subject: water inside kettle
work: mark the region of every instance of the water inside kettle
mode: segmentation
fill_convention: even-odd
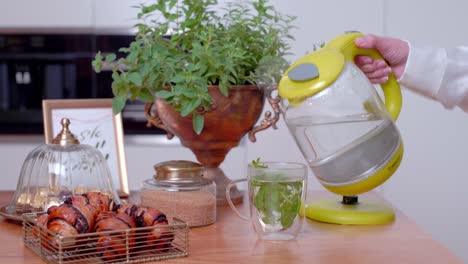
[[[306,158],[312,171],[319,180],[328,185],[342,185],[351,184],[359,181],[372,175],[388,163],[397,151],[401,143],[400,135],[395,124],[390,119],[381,119],[374,115],[362,115],[348,116],[343,120],[328,121],[327,123],[318,123],[316,118],[308,117],[303,117],[292,119],[287,122],[288,127],[297,144]]]

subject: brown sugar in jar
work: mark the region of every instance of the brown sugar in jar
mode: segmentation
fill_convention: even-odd
[[[191,227],[205,226],[214,223],[216,219],[216,188],[215,183],[210,180],[204,179],[202,173],[203,166],[195,162],[176,160],[160,163],[154,166],[156,172],[154,179],[144,180],[140,195],[140,200],[142,205],[156,208],[165,213],[168,219],[177,218],[183,220]]]

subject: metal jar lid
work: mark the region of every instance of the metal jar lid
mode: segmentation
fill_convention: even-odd
[[[183,160],[172,160],[159,163],[154,166],[155,172],[154,179],[160,184],[175,186],[191,186],[195,187],[208,185],[212,183],[210,180],[203,178],[203,166],[200,164],[195,162]]]

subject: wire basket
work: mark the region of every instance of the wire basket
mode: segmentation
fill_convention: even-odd
[[[55,264],[102,263],[140,263],[187,256],[189,243],[188,237],[189,229],[188,225],[179,219],[174,218],[172,224],[148,227],[134,228],[123,230],[109,231],[81,234],[66,237],[54,233],[39,225],[36,225],[37,219],[42,213],[28,213],[23,215],[23,243],[46,262]]]

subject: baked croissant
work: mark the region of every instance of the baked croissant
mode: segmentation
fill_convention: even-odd
[[[34,236],[41,239],[41,243],[45,248],[50,249],[58,246],[58,241],[54,240],[54,237],[45,235],[47,233],[41,232],[40,228],[46,228],[51,232],[65,237],[63,241],[62,245],[67,246],[75,245],[77,241],[71,237],[92,231],[97,213],[96,209],[90,205],[73,205],[63,204],[59,206],[53,206],[48,209],[47,214],[44,214],[38,217],[36,229],[34,231]]]
[[[115,209],[118,213],[124,213],[131,217],[135,220],[137,227],[151,227],[149,226],[157,227],[150,230],[144,230],[145,234],[141,235],[144,244],[152,248],[159,249],[164,249],[170,246],[170,243],[174,240],[174,235],[170,231],[168,225],[168,221],[166,217],[163,213],[156,209],[139,205],[122,204],[116,206]]]
[[[97,213],[97,211],[95,207],[89,204],[83,205],[79,204],[73,205],[69,205],[64,203],[59,206],[53,206],[48,209],[48,215],[47,227],[50,231],[58,233],[60,231],[62,235],[68,235],[66,231],[60,230],[61,226],[70,231],[72,230],[66,224],[74,228],[78,234],[88,233],[93,230],[95,220]],[[71,233],[76,234],[73,230]],[[52,228],[53,225],[54,231]]]
[[[98,213],[100,212],[107,211],[111,211],[112,207],[114,206],[114,202],[108,195],[98,192],[88,192],[84,194],[79,196],[71,196],[66,198],[64,202],[65,203],[71,205],[85,205],[89,204],[95,207]]]
[[[33,231],[33,235],[35,238],[39,238],[45,234],[42,233],[41,235],[41,228],[46,228],[48,218],[48,214],[43,214],[39,216],[36,221],[37,221],[36,225],[34,227]]]
[[[66,237],[90,232],[93,230],[97,214],[102,211],[109,211],[109,208],[113,203],[112,199],[107,195],[99,192],[89,192],[79,196],[71,196],[66,198],[63,204],[59,206],[53,206],[48,209],[47,214],[41,216],[38,220],[38,225],[46,227],[49,231]]]
[[[37,223],[34,228],[33,233],[34,237],[40,239],[42,246],[47,249],[52,250],[54,246],[56,249],[59,244],[55,236],[51,236],[46,232],[42,230],[47,229],[53,233],[61,235],[65,237],[65,239],[70,238],[67,242],[69,243],[61,243],[67,246],[75,244],[75,240],[71,237],[78,234],[78,230],[64,220],[57,218],[50,221],[49,225],[49,214],[41,214],[37,219]]]
[[[107,261],[110,261],[125,257],[126,253],[126,236],[125,232],[117,233],[113,232],[100,235],[96,245],[97,250],[101,252],[101,256]],[[133,218],[124,213],[118,213],[106,211],[100,213],[97,217],[94,230],[95,232],[123,230],[137,227],[133,219]],[[135,243],[135,238],[132,232],[128,237],[129,248],[133,248]]]

